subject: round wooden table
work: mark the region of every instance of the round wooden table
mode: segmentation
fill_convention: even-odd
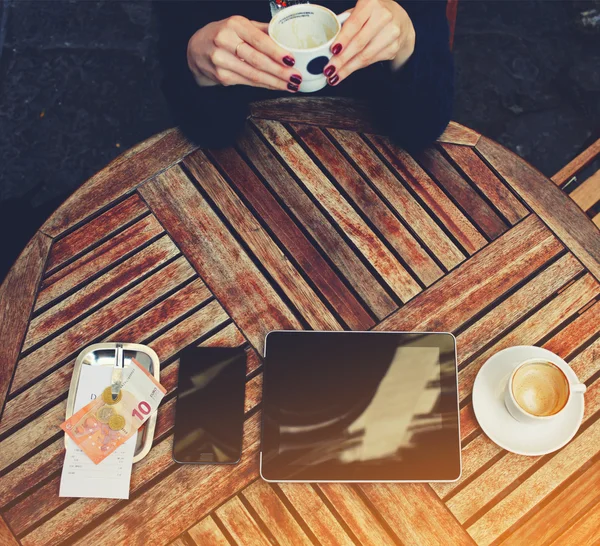
[[[500,544],[582,544],[596,536],[600,525],[600,302],[600,232],[562,191],[518,157],[474,131],[452,123],[434,146],[413,157],[373,131],[363,105],[343,100],[303,98],[254,104],[246,131],[233,149],[197,150],[176,129],[157,135],[118,158],[86,183],[42,226],[11,270],[0,291],[0,543],[37,546],[62,543],[101,544],[272,544]],[[411,484],[269,484],[258,479],[262,348],[265,334],[274,329],[438,330],[454,332],[458,341],[463,475],[457,483]],[[64,451],[62,423],[74,358],[84,346],[103,340],[146,343],[159,354],[167,396],[160,409],[154,444],[148,456],[133,467],[130,501],[60,498],[57,494]],[[576,438],[559,452],[543,457],[524,457],[505,452],[485,437],[474,418],[470,397],[475,375],[487,358],[502,348],[520,344],[541,345],[564,357],[587,385],[585,420]],[[249,356],[244,451],[241,463],[231,466],[178,466],[171,457],[178,351],[189,345],[245,346]]]

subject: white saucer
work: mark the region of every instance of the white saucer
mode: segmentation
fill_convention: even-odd
[[[504,403],[504,394],[509,377],[516,366],[525,360],[533,358],[544,358],[560,367],[573,383],[579,383],[576,375],[565,361],[546,349],[530,346],[518,346],[505,349],[492,356],[481,368],[474,382],[472,397],[474,413],[482,429],[491,440],[504,449],[521,455],[538,456],[553,452],[564,446],[574,437],[582,422],[584,411],[584,395],[574,393],[566,408],[554,419],[537,424],[522,423],[513,418],[507,410]]]

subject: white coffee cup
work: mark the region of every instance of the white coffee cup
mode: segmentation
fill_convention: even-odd
[[[322,6],[310,4],[298,4],[280,10],[272,19],[269,25],[268,32],[271,38],[279,45],[291,53],[295,60],[294,68],[298,70],[303,78],[298,90],[302,92],[315,92],[327,85],[327,79],[322,72],[332,56],[331,48],[341,29],[342,24],[346,21],[350,14],[346,12],[339,15]]]
[[[514,369],[508,381],[505,393],[505,405],[510,414],[517,420],[525,423],[534,424],[553,419],[560,415],[565,409],[573,396],[583,395],[586,389],[585,384],[569,380],[569,376],[563,368],[569,364],[539,358],[525,360]]]

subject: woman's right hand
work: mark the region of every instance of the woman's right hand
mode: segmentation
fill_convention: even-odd
[[[292,56],[273,41],[267,34],[268,24],[251,21],[241,16],[233,16],[226,19],[210,23],[197,31],[189,41],[187,53],[188,65],[199,86],[230,85],[246,85],[276,90],[298,91],[301,80],[300,74],[291,68],[295,62]]]

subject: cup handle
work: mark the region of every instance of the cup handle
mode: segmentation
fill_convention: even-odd
[[[585,393],[585,392],[587,389],[586,385],[582,383],[577,383],[579,384],[572,385],[571,388],[571,392],[576,393]]]
[[[336,16],[341,26],[342,25],[343,25],[350,16],[351,14],[351,12],[344,12]]]

